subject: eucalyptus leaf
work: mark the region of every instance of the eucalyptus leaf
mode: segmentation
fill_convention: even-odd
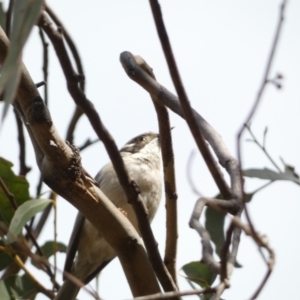
[[[37,293],[39,292],[36,286],[29,277],[25,274],[21,276],[18,276],[15,275],[8,278],[0,281],[0,298],[1,300],[22,299],[30,299],[30,300],[34,299]]]
[[[212,242],[214,243],[216,248],[216,252],[219,256],[220,258],[220,252],[225,240],[224,230],[225,214],[221,212],[219,212],[215,210],[210,207],[207,207],[205,213],[205,228],[209,231]]]
[[[204,263],[197,261],[193,262],[191,262],[183,266],[179,271],[179,275],[180,275],[191,281],[196,283],[202,287],[202,288],[206,288],[211,287],[217,276],[217,274],[213,273],[208,266]]]
[[[293,169],[286,168],[285,172],[283,173],[279,173],[267,168],[263,168],[265,169],[248,169],[243,171],[244,176],[252,178],[256,178],[270,180],[274,181],[279,180],[286,180],[294,182],[299,185],[300,185],[300,181],[299,176],[295,173]]]
[[[13,14],[10,36],[10,42],[8,48],[8,52],[4,62],[1,67],[0,88],[0,95],[5,91],[5,104],[2,115],[2,121],[4,120],[10,103],[14,100],[19,82],[22,67],[21,54],[23,47],[30,33],[32,28],[35,24],[40,13],[41,7],[44,1],[42,0],[24,0],[20,1],[14,1],[13,3],[12,16]]]
[[[18,206],[19,206],[26,201],[30,199],[29,190],[29,184],[25,177],[17,175],[15,175],[12,169],[13,164],[9,161],[5,160],[6,159],[0,157],[0,176],[4,182],[10,193],[13,194],[15,200]],[[8,226],[14,214],[14,210],[7,196],[4,192],[2,188],[0,188],[0,220],[7,224]]]
[[[63,252],[65,253],[67,249],[67,246],[61,242],[47,241],[42,247],[41,245],[41,250],[42,250],[44,254],[47,259],[53,255],[57,252]],[[36,265],[33,259],[31,264]],[[36,253],[37,254],[38,254],[37,250]]]
[[[205,211],[205,227],[208,231],[210,235],[211,239],[211,240],[214,244],[215,245],[216,253],[220,258],[221,256],[221,252],[223,245],[225,241],[225,231],[224,227],[225,223],[225,218],[226,214],[223,213],[215,210],[210,207],[207,207]],[[239,268],[242,267],[236,260],[235,265],[235,267]],[[247,195],[245,196],[249,199],[247,200],[250,201],[253,195]],[[221,195],[218,195],[214,198],[221,199]]]
[[[10,243],[12,243],[15,239],[21,232],[22,229],[26,223],[28,221],[34,216],[38,213],[42,211],[51,203],[52,203],[52,200],[46,199],[34,199],[36,200],[31,200],[27,201],[24,203],[16,210],[9,227],[9,231],[7,236],[9,244]]]

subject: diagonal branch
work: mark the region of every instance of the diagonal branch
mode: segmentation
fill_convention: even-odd
[[[83,67],[79,53],[75,44],[69,33],[66,28],[63,24],[62,22],[52,9],[50,8],[48,4],[45,4],[45,9],[47,13],[58,27],[62,30],[64,38],[73,56],[76,66],[78,73],[80,74],[85,78]],[[72,145],[74,142],[74,132],[78,121],[83,114],[84,113],[80,107],[76,106],[76,107],[67,130],[66,140],[70,142]],[[79,82],[80,88],[84,93],[85,89],[85,80],[82,80]]]

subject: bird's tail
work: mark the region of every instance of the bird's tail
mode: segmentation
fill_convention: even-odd
[[[67,279],[65,281],[59,290],[58,293],[54,299],[55,300],[75,300],[78,293],[80,289],[80,287],[74,283]]]

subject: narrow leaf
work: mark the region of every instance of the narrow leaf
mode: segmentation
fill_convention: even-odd
[[[243,171],[244,176],[252,178],[257,178],[275,181],[276,180],[286,180],[294,182],[300,186],[300,182],[299,177],[294,171],[295,170],[286,169],[284,173],[278,173],[270,169],[266,168],[262,169],[248,169]]]
[[[1,69],[0,86],[0,95],[5,91],[5,105],[2,116],[2,121],[3,121],[7,112],[10,103],[14,100],[19,82],[22,64],[21,61],[21,52],[30,32],[36,21],[40,13],[41,7],[44,1],[42,0],[25,0],[21,1],[13,1],[13,14],[10,38],[10,42],[7,55]]]
[[[0,281],[0,300],[21,299],[34,299],[36,295],[39,291],[38,291],[36,286],[25,273],[24,275],[20,276],[10,276],[9,278]]]
[[[211,286],[217,276],[217,274],[213,273],[208,266],[204,263],[197,261],[195,262],[191,262],[185,265],[179,270],[179,274],[187,279],[196,283],[202,287],[207,288]]]
[[[41,248],[44,254],[47,259],[53,255],[57,252],[63,252],[65,253],[67,249],[67,246],[61,242],[47,241]],[[36,265],[33,259],[31,264]],[[36,253],[37,255],[37,250]]]
[[[14,196],[16,202],[19,206],[30,198],[29,191],[29,184],[25,177],[14,174],[12,168],[13,164],[9,161],[5,160],[6,159],[0,157],[0,176],[4,182],[8,189]],[[5,222],[8,226],[14,213],[14,211],[11,205],[7,196],[0,187],[0,221]]]
[[[209,231],[211,238],[212,242],[215,244],[216,248],[216,252],[220,257],[220,252],[225,240],[224,231],[225,214],[217,211],[209,207],[208,206],[205,212],[205,228]]]
[[[51,203],[52,203],[52,200],[46,199],[43,200],[39,199],[37,200],[31,200],[27,201],[20,206],[16,211],[12,219],[11,223],[9,227],[9,232],[7,236],[8,238],[8,242],[11,243],[14,241],[15,237],[17,237],[26,223],[28,221],[35,215],[43,210]]]

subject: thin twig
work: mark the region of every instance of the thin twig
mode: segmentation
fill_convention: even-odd
[[[241,170],[242,169],[241,144],[241,138],[245,128],[244,124],[250,124],[251,120],[255,113],[262,98],[263,93],[268,82],[270,72],[273,62],[275,53],[278,46],[278,43],[283,24],[285,11],[287,0],[283,0],[280,6],[279,17],[276,30],[275,29],[275,34],[266,66],[263,78],[257,96],[255,100],[252,108],[246,119],[240,129],[237,136],[237,147],[238,159]],[[245,207],[245,212],[246,218],[250,228],[249,233],[253,237],[257,244],[261,243],[260,237],[257,234],[251,219],[248,212],[247,205],[244,204]],[[272,249],[267,249],[270,254],[270,263],[268,267],[269,269],[267,275],[260,286],[258,290],[255,294],[257,296],[264,286],[266,282],[270,275],[269,272],[272,269],[275,262],[274,257],[274,253]],[[245,203],[245,195],[243,192],[244,198],[244,203]]]
[[[133,299],[135,300],[157,300],[170,299],[179,297],[184,296],[198,295],[205,294],[210,294],[215,292],[217,290],[214,288],[207,288],[205,289],[196,289],[187,291],[177,292],[168,292],[163,294],[159,293],[160,294],[149,295],[142,297],[137,297]]]
[[[46,85],[46,83],[43,79],[43,81],[37,83],[34,85],[38,88]]]
[[[208,199],[206,198],[200,198],[196,203],[189,223],[190,227],[196,230],[200,236],[201,237],[202,249],[202,260],[209,266],[212,271],[218,274],[220,273],[220,263],[219,263],[214,259],[213,252],[213,247],[212,247],[209,233],[205,228],[199,221],[201,215],[205,206],[206,204],[207,206]]]
[[[69,47],[74,59],[78,73],[85,77],[83,67],[79,53],[75,44],[73,40],[65,27],[61,21],[52,9],[46,3],[45,7],[46,11],[57,26],[62,29],[64,37],[68,46]],[[67,130],[66,139],[68,141],[72,144],[74,144],[74,132],[78,121],[83,114],[84,113],[80,107],[76,106],[75,110]],[[84,92],[85,90],[85,80],[83,80],[79,82],[80,89]]]
[[[49,46],[48,42],[46,42],[43,31],[39,28],[39,33],[41,40],[43,48],[43,64],[42,71],[43,69],[44,82],[46,83],[44,87],[44,100],[46,105],[48,106],[48,67],[49,63],[48,46]]]
[[[221,266],[220,273],[221,281],[223,281],[227,279],[227,263],[229,250],[231,243],[232,234],[235,228],[233,224],[230,224],[230,225],[226,233],[226,238],[221,250],[221,256],[220,254],[221,262]]]
[[[279,167],[267,151],[265,147],[265,135],[267,134],[264,134],[264,140],[263,145],[259,142],[252,131],[250,126],[246,124],[245,125],[245,126],[249,132],[251,136],[253,139],[252,141],[261,149],[270,161],[279,172],[280,173],[282,173],[281,169]]]
[[[283,24],[284,18],[284,14],[287,1],[288,0],[283,0],[280,6],[279,17],[276,30],[275,29],[275,34],[266,66],[262,81],[252,108],[242,125],[238,133],[237,138],[237,144],[238,160],[241,168],[242,170],[241,148],[241,138],[245,128],[244,124],[249,124],[257,109],[259,104],[261,101],[263,93],[267,84],[268,84],[268,80],[270,72],[273,62],[275,53],[277,49],[279,39]]]
[[[16,120],[18,133],[18,139],[20,152],[19,153],[20,168],[19,175],[26,176],[26,174],[32,169],[26,165],[26,148],[24,134],[24,129],[22,121],[18,114],[17,110],[15,109],[14,108],[14,112]]]
[[[55,193],[53,199],[54,217],[53,221],[54,233],[54,239],[53,241],[54,247],[57,247],[57,198]],[[55,251],[54,254],[54,272],[53,277],[54,281],[56,280],[57,266],[57,251]],[[55,288],[55,285],[53,285],[53,288]]]
[[[178,286],[177,279],[176,263],[177,249],[178,227],[177,220],[177,201],[178,197],[177,195],[175,174],[174,165],[174,155],[173,151],[172,142],[170,123],[169,116],[166,108],[153,101],[157,114],[159,126],[160,139],[162,152],[164,173],[165,194],[166,202],[166,240],[164,262],[166,266],[177,287]]]
[[[76,46],[74,42],[66,28],[63,24],[62,22],[55,13],[49,6],[46,2],[45,7],[46,11],[54,22],[58,27],[62,28],[63,34],[63,35],[72,54],[76,65],[77,71],[80,74],[84,77],[84,71],[80,56]],[[85,90],[85,81],[81,81],[79,84],[82,91],[84,92]]]
[[[85,143],[81,146],[78,147],[79,150],[82,151],[92,145],[100,141],[99,139],[96,139],[92,141],[93,140],[87,139]]]
[[[186,173],[187,179],[192,191],[199,197],[202,197],[202,195],[194,183],[192,176],[192,172],[191,172],[194,159],[196,152],[197,151],[193,150],[190,155],[188,159],[186,170]]]
[[[268,269],[260,285],[251,298],[252,299],[256,299],[261,291],[265,285],[270,275],[273,270],[275,263],[275,253],[273,249],[270,246],[265,236],[260,235],[255,231],[253,231],[253,229],[250,225],[248,226],[243,223],[242,223],[240,219],[236,217],[231,218],[232,222],[233,223],[246,233],[247,235],[251,236],[258,246],[266,249],[269,253],[269,259],[266,263]],[[264,257],[263,255],[263,260],[265,261]],[[249,217],[248,215],[247,220]],[[247,210],[244,211],[247,212]]]

